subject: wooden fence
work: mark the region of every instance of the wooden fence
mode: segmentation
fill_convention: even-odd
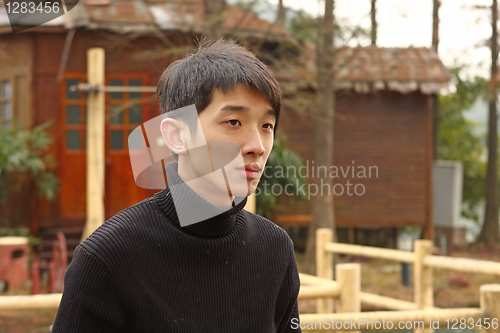
[[[474,328],[487,333],[500,332],[500,284],[483,285],[480,289],[480,308],[439,309],[433,306],[432,269],[437,268],[466,272],[489,274],[500,276],[500,263],[488,261],[455,258],[431,255],[432,242],[425,240],[415,240],[414,252],[410,252],[353,245],[333,243],[331,229],[318,229],[317,234],[317,247],[316,251],[317,269],[317,277],[300,273],[301,287],[298,299],[317,298],[317,314],[301,314],[298,320],[290,325],[302,326],[302,332],[319,332],[342,331],[413,329],[417,333],[432,332],[436,328]],[[336,280],[333,279],[333,253],[347,254],[414,264],[414,302],[410,302],[364,292],[361,292],[361,265],[352,263],[336,265]],[[57,309],[62,294],[50,294],[48,295],[22,296],[0,296],[0,312],[7,310],[24,310]],[[379,307],[391,311],[361,312],[361,303]],[[336,303],[336,313],[334,313],[334,298]],[[310,323],[314,328],[308,328]]]
[[[486,332],[500,332],[500,284],[483,285],[480,289],[480,308],[439,309],[433,306],[432,269],[439,268],[464,272],[488,274],[500,276],[500,263],[487,261],[436,256],[431,255],[432,242],[428,240],[416,240],[414,244],[414,252],[410,252],[355,245],[333,243],[331,229],[317,229],[317,241],[316,255],[317,265],[317,277],[300,273],[301,285],[299,299],[317,298],[317,314],[300,314],[300,324],[303,332],[415,329],[417,333],[432,332],[438,328],[460,329],[471,328]],[[357,264],[336,264],[336,281],[333,280],[333,253],[347,254],[414,264],[413,265],[414,285],[414,302],[410,302],[363,292],[361,292],[361,266]],[[361,312],[361,303],[396,311]],[[335,314],[333,299],[338,302]]]

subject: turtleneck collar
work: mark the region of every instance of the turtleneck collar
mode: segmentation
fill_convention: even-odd
[[[247,197],[234,197],[235,206],[227,210],[216,207],[201,197],[195,192],[182,180],[178,174],[178,162],[171,162],[166,165],[168,184],[165,189],[155,194],[155,197],[160,207],[165,213],[171,222],[181,228],[202,236],[221,236],[227,234],[234,226],[236,222],[236,214],[243,209],[247,201]],[[199,221],[201,222],[191,223],[187,226],[181,227],[179,216],[185,225],[187,221]],[[206,216],[211,216],[207,220]]]

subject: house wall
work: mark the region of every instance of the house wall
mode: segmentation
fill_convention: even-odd
[[[86,158],[85,147],[77,151],[69,151],[66,146],[67,142],[67,130],[76,128],[67,126],[66,108],[68,103],[66,80],[75,78],[85,82],[87,66],[86,53],[90,47],[103,47],[106,53],[106,78],[140,78],[143,86],[155,85],[161,72],[174,58],[165,56],[154,59],[149,55],[140,58],[142,51],[150,52],[153,48],[166,47],[159,39],[150,37],[133,38],[108,32],[101,32],[77,30],[73,39],[62,81],[57,80],[66,34],[43,32],[28,34],[33,40],[33,72],[35,112],[32,117],[32,123],[37,124],[52,120],[55,124],[50,131],[56,143],[51,152],[57,162],[54,170],[61,181],[61,187],[57,199],[51,202],[40,198],[35,229],[59,227],[66,228],[82,228],[85,221],[86,197]],[[106,113],[106,187],[105,194],[106,218],[111,217],[119,211],[152,195],[152,191],[139,188],[135,185],[129,161],[128,151],[111,151],[109,146],[110,134],[110,110],[107,104]],[[159,114],[158,106],[153,94],[143,94],[141,98],[146,99],[141,103],[143,110],[143,120],[149,119]],[[86,102],[83,93],[78,101],[84,110]],[[79,127],[84,143],[85,126],[84,122]],[[109,94],[106,94],[106,100],[109,105]]]
[[[335,127],[334,166],[350,169],[345,178],[340,168],[334,182],[340,184],[334,190],[342,195],[335,196],[336,226],[365,228],[376,227],[392,227],[408,225],[424,225],[430,218],[430,142],[431,120],[427,97],[417,92],[405,95],[394,92],[383,91],[376,94],[364,95],[343,92],[338,94]],[[13,38],[9,35],[2,35],[0,41],[10,40],[8,47],[19,51],[7,65],[0,63],[0,74],[9,67],[12,72],[17,68],[19,91],[30,91],[31,87],[34,94],[23,94],[18,103],[27,105],[18,118],[30,125],[40,124],[46,121],[54,121],[50,131],[56,143],[51,151],[58,164],[52,167],[61,180],[61,191],[56,200],[50,202],[40,198],[37,211],[37,228],[63,227],[68,228],[82,228],[85,217],[85,192],[86,161],[84,152],[69,152],[65,150],[65,81],[57,82],[57,77],[66,34],[45,32],[35,33],[26,32]],[[84,80],[86,70],[86,52],[89,47],[103,47],[106,52],[106,78],[123,75],[144,77],[143,85],[155,85],[162,69],[177,58],[166,56],[155,58],[142,52],[148,52],[164,45],[159,39],[149,37],[133,38],[106,32],[84,31],[77,30],[72,43],[64,77],[79,77]],[[106,157],[106,218],[130,205],[150,196],[152,192],[139,190],[133,181],[127,154],[111,153],[107,148]],[[288,135],[287,147],[297,151],[309,164],[309,174],[312,174],[314,133],[314,125],[309,115],[300,116],[297,112],[283,108],[278,131]],[[301,201],[286,196],[279,199],[286,205],[286,214],[309,214],[311,210],[311,200]],[[155,116],[160,112],[153,97],[145,106],[148,119]],[[26,220],[30,213],[22,207],[13,218]],[[178,45],[187,42],[178,36],[171,36],[171,40]],[[360,177],[360,167],[366,169],[366,177]],[[30,193],[26,192],[21,201],[27,202]],[[357,193],[365,192],[361,195],[354,194],[354,187],[357,183]],[[353,178],[351,172],[353,166],[357,168]],[[371,179],[368,173],[369,167],[373,167]],[[347,180],[352,184],[348,189]],[[124,199],[124,194],[131,194]]]
[[[17,121],[18,125],[25,128],[31,126],[32,101],[31,96],[32,81],[31,72],[32,37],[23,34],[0,35],[0,81],[10,80],[12,88],[12,108],[13,116]],[[14,185],[17,191],[9,191],[3,203],[0,204],[0,226],[28,226],[29,222],[30,212],[33,207],[32,202],[24,199],[28,197],[32,190],[28,177],[24,174],[17,174],[6,177],[5,182]]]
[[[334,129],[334,165],[345,170],[350,167],[345,178],[340,169],[338,175],[333,180],[336,185],[335,192],[335,222],[338,227],[373,228],[388,227],[396,227],[408,225],[423,226],[429,221],[430,207],[430,149],[431,127],[428,97],[418,92],[403,94],[387,91],[364,95],[351,92],[338,92]],[[296,112],[285,108],[280,119],[279,130],[285,132],[288,138],[287,147],[299,153],[305,161],[309,161],[309,175],[312,176],[314,135],[314,125],[309,114],[301,116]],[[294,196],[281,196],[280,201],[286,206],[286,211],[278,215],[276,220],[284,223],[298,221],[306,225],[312,209],[312,200],[299,201]],[[363,195],[356,195],[354,185],[357,185],[357,193]],[[365,168],[366,174],[358,173]],[[371,177],[367,171],[372,167]],[[293,215],[303,217],[296,220]],[[355,165],[355,173],[353,178],[352,171]],[[328,176],[336,176],[329,172]]]

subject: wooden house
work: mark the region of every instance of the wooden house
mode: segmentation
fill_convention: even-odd
[[[15,119],[22,126],[30,128],[48,121],[54,122],[49,131],[55,143],[51,152],[57,163],[50,167],[61,181],[60,190],[55,201],[36,198],[32,187],[26,181],[19,191],[11,192],[9,203],[1,206],[0,225],[30,227],[32,234],[44,237],[54,234],[54,230],[63,230],[69,238],[74,238],[72,246],[78,243],[86,217],[86,95],[69,89],[74,85],[85,82],[87,73],[87,49],[94,47],[104,48],[106,86],[154,86],[163,69],[194,47],[194,39],[203,35],[204,0],[127,1],[95,0],[81,0],[79,4],[66,14],[42,25],[13,34],[4,5],[0,4],[0,84],[2,88],[0,122],[6,129]],[[127,138],[131,130],[159,114],[159,108],[153,93],[106,93],[105,152],[105,219],[109,218],[121,210],[152,195],[154,191],[141,188],[135,184],[128,153]],[[221,33],[249,43],[257,42],[264,48],[277,41],[293,40],[289,32],[258,18],[255,14],[227,4]]]
[[[27,225],[33,234],[48,237],[56,230],[63,230],[77,245],[86,217],[86,95],[69,90],[73,86],[86,80],[86,50],[92,47],[103,47],[106,52],[106,85],[129,86],[154,86],[162,70],[187,50],[194,37],[203,34],[203,0],[146,0],[140,1],[80,0],[79,4],[66,14],[43,25],[13,35],[4,8],[0,7],[0,76],[1,96],[0,122],[7,127],[15,118],[22,126],[31,127],[49,121],[53,122],[50,132],[55,141],[51,153],[58,162],[50,167],[61,180],[61,187],[56,200],[34,199],[32,186],[26,185],[21,191],[13,193],[9,205],[1,207],[0,225]],[[337,63],[337,106],[336,110],[334,164],[340,170],[334,182],[346,184],[348,180],[353,184],[350,189],[363,195],[349,195],[346,190],[335,198],[336,226],[347,228],[398,227],[407,225],[430,226],[432,213],[431,182],[432,148],[432,121],[431,94],[446,86],[448,74],[434,52],[425,48],[389,49],[369,47],[345,50]],[[153,191],[136,187],[130,165],[126,138],[131,130],[160,112],[153,94],[143,93],[107,93],[106,99],[105,150],[105,217],[109,218],[121,210],[152,195]],[[289,33],[235,6],[227,5],[227,14],[223,23],[224,34],[272,49],[274,43],[293,40]],[[278,130],[288,134],[287,146],[301,155],[312,166],[313,123],[310,116],[284,106]],[[310,219],[311,200],[299,201],[291,195],[281,198],[288,207],[286,213],[277,215],[274,222],[285,225],[307,225]],[[303,73],[313,74],[314,69],[303,67],[301,77],[278,76],[284,86],[291,80],[303,81]],[[347,167],[356,168],[356,173],[346,172]],[[359,167],[365,168],[365,177],[359,172]]]
[[[448,87],[449,74],[434,51],[429,48],[382,48],[371,46],[339,50],[335,61],[336,89],[336,106],[334,124],[334,165],[328,168],[328,176],[334,178],[335,222],[338,228],[397,228],[405,226],[420,226],[431,233],[432,216],[433,112],[432,95]],[[297,151],[304,159],[309,171],[309,177],[318,178],[318,169],[314,162],[313,150],[314,138],[313,114],[286,109],[283,114],[279,129],[287,134],[287,147]],[[274,220],[283,225],[307,226],[310,222],[312,207],[311,200],[299,201],[295,196],[282,196],[282,203],[286,208],[286,213],[277,214]],[[305,74],[299,73],[283,78],[284,82],[290,82]],[[308,71],[314,74],[314,65]]]

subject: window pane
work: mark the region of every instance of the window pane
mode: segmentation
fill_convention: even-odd
[[[6,121],[8,122],[4,122],[3,125],[3,129],[9,129],[10,127],[10,122]]]
[[[80,138],[80,131],[76,130],[68,130],[66,134],[66,139],[67,149],[72,150],[77,150],[81,149]]]
[[[142,120],[142,105],[132,105],[129,110],[129,124],[141,124]]]
[[[87,124],[88,109],[87,105],[85,105],[85,109],[84,120],[84,124]]]
[[[80,124],[80,106],[78,105],[68,105],[67,108],[67,124]]]
[[[130,133],[134,130],[130,130],[129,133],[129,141],[128,139],[129,145],[129,149],[132,150],[140,150],[141,148],[141,140],[138,138],[134,137],[133,136],[131,140],[130,137]]]
[[[3,120],[7,120],[12,118],[12,112],[11,103],[9,102],[3,102],[2,105],[2,118]]]
[[[1,96],[6,97],[11,97],[12,95],[12,87],[10,81],[2,81],[1,88]]]
[[[129,86],[138,87],[142,86],[141,85],[141,80],[139,79],[131,79],[128,81],[129,85]],[[129,93],[129,98],[132,99],[140,99],[141,97],[141,93],[137,92],[133,92]]]
[[[122,150],[124,146],[123,143],[123,132],[119,130],[112,130],[110,134],[111,134],[111,149],[114,150]]]
[[[114,100],[122,100],[123,98],[123,93],[119,92],[114,92],[110,93],[110,98]],[[110,80],[110,86],[123,86],[123,80],[121,79],[112,79],[114,80]]]
[[[111,105],[110,108],[110,124],[123,124],[123,107],[120,105]]]
[[[76,79],[69,79],[67,80],[66,81],[66,98],[69,99],[80,99],[80,93],[75,91],[76,92],[71,91],[70,88],[70,87],[78,84],[80,80]]]

